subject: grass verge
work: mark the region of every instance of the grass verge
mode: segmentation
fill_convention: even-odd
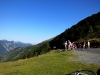
[[[69,60],[69,57],[73,57],[76,58],[77,56],[72,53],[73,51],[62,52],[58,52],[54,50],[53,50],[48,53],[41,55],[37,57],[29,58],[31,59],[20,60],[12,62],[8,62],[0,63],[0,75],[64,75],[73,71],[77,70],[88,69],[92,70],[96,72],[100,67],[99,65],[89,64],[78,62],[73,62]]]

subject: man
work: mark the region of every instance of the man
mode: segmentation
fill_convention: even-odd
[[[65,49],[67,52],[67,40],[64,44],[65,45]]]
[[[90,49],[90,42],[88,40],[88,49]]]
[[[83,45],[83,51],[85,49],[86,43],[84,40]]]

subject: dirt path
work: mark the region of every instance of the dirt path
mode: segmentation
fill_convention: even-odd
[[[76,55],[78,55],[78,58],[76,59],[71,58],[72,61],[79,61],[84,62],[90,64],[95,64],[100,65],[100,48],[97,48],[93,49],[89,49],[91,50],[85,49],[86,50],[79,49],[75,51],[72,52]]]

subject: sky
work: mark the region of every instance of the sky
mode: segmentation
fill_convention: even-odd
[[[97,13],[100,12],[100,0],[0,0],[0,40],[1,40],[5,39],[11,41],[20,41],[26,43],[36,44],[54,37],[65,31],[67,29],[76,24],[80,21],[87,17]]]

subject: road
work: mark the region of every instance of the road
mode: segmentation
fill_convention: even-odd
[[[91,48],[90,50],[86,49],[85,50],[81,49],[77,49],[77,50],[72,52],[76,55],[78,55],[78,58],[76,59],[71,60],[73,61],[77,61],[84,62],[89,64],[93,64],[100,65],[100,48]]]

